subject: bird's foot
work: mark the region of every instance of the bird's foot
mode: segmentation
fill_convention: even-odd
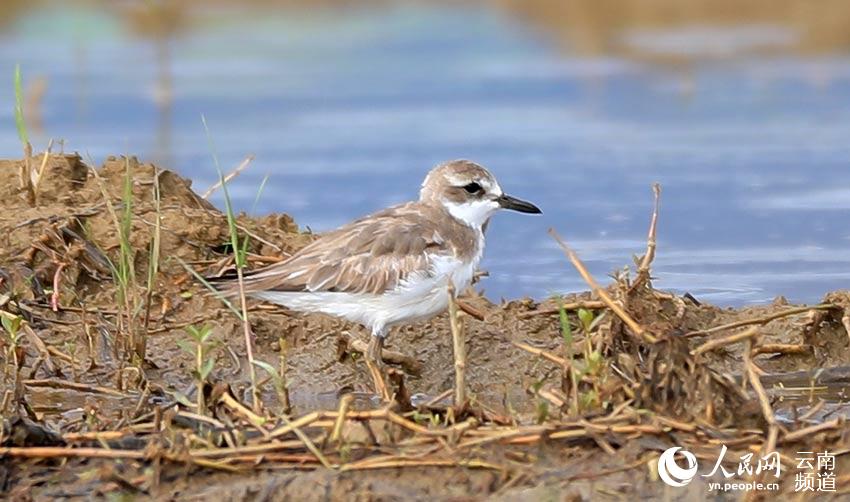
[[[381,362],[400,365],[406,373],[416,376],[420,375],[422,370],[422,364],[414,358],[398,352],[381,348],[378,361]],[[359,352],[363,354],[364,358],[368,358],[368,352],[373,349],[369,349],[374,343],[374,335],[372,341],[368,344],[348,332],[342,332],[339,337],[338,344],[338,352],[341,361],[351,351]]]

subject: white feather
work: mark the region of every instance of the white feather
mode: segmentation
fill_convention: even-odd
[[[500,205],[494,200],[486,199],[481,199],[460,203],[456,203],[444,200],[443,205],[448,210],[451,215],[471,227],[480,230],[493,214],[500,209]]]

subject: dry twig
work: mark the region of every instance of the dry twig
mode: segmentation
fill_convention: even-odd
[[[27,380],[23,380],[23,384],[29,387],[61,388],[83,392],[108,395],[118,397],[128,397],[128,395],[110,388],[58,379],[31,379]]]
[[[763,325],[777,319],[807,312],[814,310],[828,310],[841,308],[836,305],[826,303],[812,306],[792,308],[757,318],[738,321],[726,324],[703,330],[693,331],[685,334],[685,336],[702,336],[731,329],[752,325]]]
[[[691,351],[691,355],[695,356],[725,346],[743,341],[758,335],[760,326],[752,326],[752,327],[739,333],[734,334],[723,338],[709,340],[695,349]]]
[[[447,289],[447,293],[449,297],[448,306],[450,325],[452,335],[455,366],[455,387],[454,404],[459,410],[466,406],[466,385],[465,381],[466,355],[463,325],[458,313],[458,308],[455,299],[455,289],[450,280]]]
[[[802,428],[784,435],[783,440],[785,442],[791,442],[799,440],[823,431],[838,429],[844,425],[844,419],[837,418],[829,421]]]
[[[249,155],[232,171],[224,177],[224,183],[228,183],[237,176],[245,169],[247,168],[254,159],[254,155]],[[201,196],[202,199],[207,199],[218,189],[222,186],[222,182],[219,180],[207,189]]]
[[[516,316],[520,319],[525,319],[539,315],[550,315],[559,314],[561,308],[569,311],[581,309],[594,310],[605,308],[607,305],[604,301],[590,300],[581,301],[565,303],[561,306],[542,309],[533,310],[521,313]]]
[[[657,241],[656,236],[660,202],[661,188],[660,183],[654,183],[652,187],[654,196],[654,205],[647,240],[647,249],[642,259],[637,271],[636,277],[629,291],[634,291],[646,283],[650,280],[651,266],[655,256]]]
[[[792,354],[805,354],[809,353],[811,349],[808,346],[799,344],[764,344],[754,347],[753,352],[752,351],[753,356],[763,354],[783,354],[787,355]]]

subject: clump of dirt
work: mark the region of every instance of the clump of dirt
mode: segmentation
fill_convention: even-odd
[[[467,356],[466,379],[473,401],[463,408],[449,405],[456,370],[448,314],[393,330],[386,347],[418,362],[415,375],[409,365],[401,383],[417,409],[396,422],[425,435],[408,420],[456,423],[446,440],[465,453],[417,464],[401,453],[382,466],[360,450],[332,449],[329,431],[318,446],[350,473],[320,470],[304,476],[296,470],[321,466],[312,448],[296,454],[267,453],[290,446],[257,443],[272,432],[227,400],[250,403],[250,381],[241,320],[198,282],[193,274],[219,274],[232,268],[226,216],[192,190],[191,183],[174,173],[133,158],[111,157],[96,171],[76,155],[50,155],[34,204],[19,179],[23,161],[0,159],[0,310],[8,325],[0,338],[4,368],[0,412],[11,418],[0,440],[21,450],[0,450],[0,484],[13,498],[27,491],[41,496],[81,497],[111,490],[165,496],[224,492],[237,499],[284,492],[308,499],[355,492],[377,499],[400,497],[498,496],[513,498],[551,494],[593,499],[601,482],[610,482],[618,493],[658,494],[664,485],[638,469],[668,446],[722,437],[753,445],[811,424],[796,421],[809,410],[807,421],[837,413],[849,372],[816,370],[848,365],[849,294],[829,293],[821,306],[792,306],[780,299],[770,305],[728,310],[653,289],[647,272],[633,280],[622,276],[606,290],[645,333],[638,333],[595,292],[537,302],[527,299],[494,304],[471,289],[462,296]],[[251,301],[249,315],[255,358],[261,361],[263,420],[289,420],[342,406],[341,395],[356,396],[351,408],[366,431],[342,420],[340,432],[387,450],[410,448],[396,432],[372,429],[369,419],[390,417],[371,394],[369,372],[349,346],[351,338],[367,338],[360,328],[328,316],[301,314]],[[315,238],[286,215],[238,216],[239,234],[250,235],[249,262],[254,267],[286,258]],[[102,446],[107,440],[114,451],[130,452],[116,465],[83,458],[58,469],[28,448],[45,444]],[[186,331],[208,325],[209,384],[204,390],[209,409],[191,408],[197,400],[195,344]],[[251,463],[200,461],[220,454],[205,450],[223,445],[254,456],[254,448],[270,448]],[[131,246],[134,276],[127,292],[116,279],[123,233]],[[159,271],[149,285],[148,274],[158,217],[161,226]],[[302,427],[335,427],[333,417],[316,415]],[[142,359],[126,341],[129,334],[144,339]],[[8,334],[12,320],[26,325],[17,343]],[[779,392],[785,374],[802,392]],[[756,389],[749,372],[761,373],[767,391]],[[586,462],[601,450],[608,455],[589,471]],[[843,423],[824,429],[841,435]],[[504,440],[485,440],[488,434],[502,434]],[[44,157],[36,155],[29,164],[40,165]],[[212,474],[221,468],[238,474]],[[434,428],[425,438],[445,433]],[[280,374],[289,393],[280,391]],[[97,476],[84,474],[97,465]]]

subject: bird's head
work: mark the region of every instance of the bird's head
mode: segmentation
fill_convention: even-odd
[[[479,164],[466,160],[454,160],[439,165],[432,169],[424,180],[420,193],[420,200],[423,202],[442,205],[452,216],[474,228],[482,228],[493,214],[500,209],[508,209],[525,213],[541,213],[540,209],[533,204],[505,194],[499,184],[490,172]]]

